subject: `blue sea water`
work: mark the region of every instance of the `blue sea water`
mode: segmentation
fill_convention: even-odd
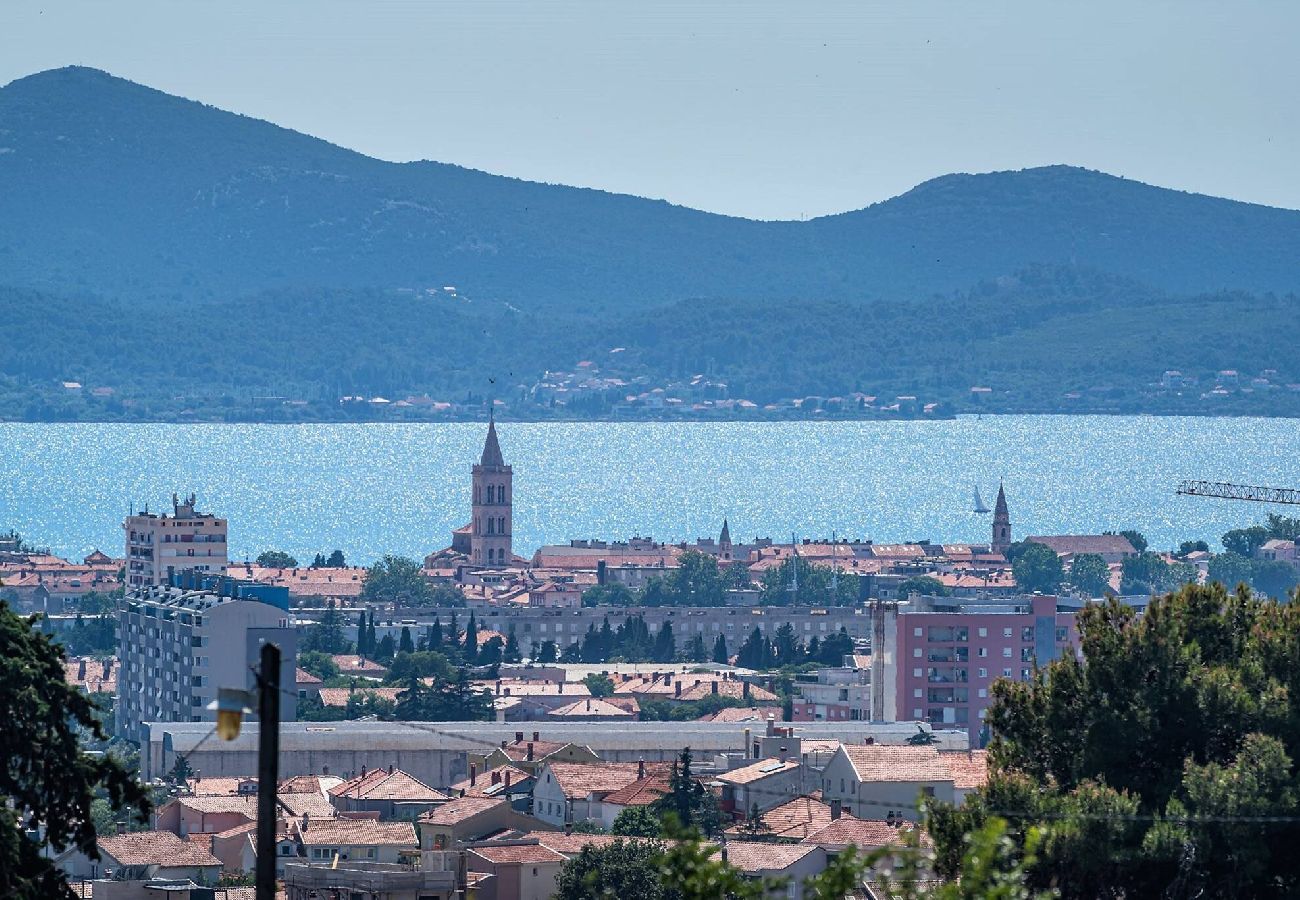
[[[516,551],[576,538],[645,535],[672,541],[716,534],[725,515],[735,538],[802,536],[951,541],[987,541],[988,517],[971,512],[976,485],[989,505],[1004,478],[1016,536],[1138,528],[1159,548],[1192,538],[1217,539],[1223,532],[1288,508],[1174,496],[1176,481],[1193,478],[1300,487],[1299,421],[1282,419],[1066,416],[985,416],[933,422],[720,423],[501,423],[502,451],[514,467]],[[468,521],[469,471],[482,446],[483,424],[166,425],[166,424],[0,424],[0,529],[11,527],[60,554],[81,555],[96,547],[121,554],[121,522],[131,504],[162,510],[174,492],[197,492],[200,508],[228,517],[234,559],[279,547],[307,562],[315,552],[341,548],[350,561],[366,563],[387,552],[418,556],[448,545],[450,530]]]

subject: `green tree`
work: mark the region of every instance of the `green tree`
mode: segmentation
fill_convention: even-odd
[[[627,586],[620,582],[614,581],[601,585],[596,585],[584,591],[581,598],[582,606],[586,607],[609,606],[631,606],[636,604],[638,598]]]
[[[325,681],[337,677],[340,673],[337,665],[329,654],[319,651],[305,651],[298,654],[297,666]]]
[[[1169,563],[1161,555],[1151,552],[1146,552],[1125,558],[1121,563],[1121,592],[1125,594],[1151,594],[1167,592],[1176,589],[1179,585],[1194,580],[1196,576],[1195,568],[1185,563]]]
[[[1083,553],[1075,556],[1071,564],[1069,580],[1074,587],[1092,597],[1101,597],[1111,590],[1110,583],[1110,569],[1102,556],[1098,554]]]
[[[1284,600],[1297,584],[1297,570],[1286,561],[1261,559],[1253,561],[1251,579],[1252,586],[1264,595]]]
[[[676,825],[686,829],[695,829],[706,835],[715,835],[723,825],[722,813],[715,798],[701,783],[692,770],[692,755],[689,748],[684,748],[672,765],[669,778],[669,792],[650,805],[661,819],[671,814]]]
[[[1013,572],[1018,590],[1027,592],[1055,593],[1065,578],[1063,566],[1056,552],[1046,545],[1030,542],[1023,547],[1013,564]]]
[[[477,661],[479,666],[499,666],[504,657],[504,642],[499,635],[493,635],[479,647]]]
[[[1240,584],[1251,584],[1253,572],[1252,560],[1237,553],[1227,552],[1211,556],[1208,562],[1207,573],[1209,579],[1220,583],[1230,590],[1234,589]]]
[[[712,661],[719,664],[725,665],[729,664],[729,654],[724,634],[719,634],[714,644],[712,657]]]
[[[41,825],[45,839],[56,853],[71,847],[98,859],[92,801],[102,794],[112,809],[134,807],[141,821],[147,821],[149,803],[144,790],[112,754],[92,755],[82,750],[78,733],[87,732],[96,741],[107,741],[90,697],[64,681],[64,656],[59,646],[35,627],[36,617],[22,618],[12,612],[6,603],[0,602],[0,710],[5,725],[0,731],[0,754],[6,762],[0,773],[0,841],[0,896],[34,900],[74,896],[43,846],[26,834]]]
[[[324,555],[318,552],[315,555],[310,568],[323,568],[326,564],[326,560]]]
[[[928,819],[941,875],[965,874],[960,858],[964,837],[1000,814],[1015,822],[1018,841],[1034,826],[1047,833],[1029,870],[1031,887],[1057,886],[1064,897],[1227,896],[1291,896],[1300,891],[1300,859],[1290,852],[1294,830],[1259,818],[1300,816],[1293,762],[1300,748],[1300,605],[1263,599],[1211,582],[1153,598],[1143,616],[1114,598],[1078,613],[1083,661],[1071,655],[1051,662],[1027,682],[995,681],[988,719],[993,735],[988,786],[968,795],[961,809],[935,803]]]
[[[592,697],[602,698],[612,696],[615,690],[614,682],[607,676],[599,673],[591,673],[583,678],[583,683],[588,689]]]
[[[709,657],[702,634],[697,632],[690,640],[684,653],[685,660],[695,663],[704,663],[708,661]]]
[[[798,641],[793,625],[787,622],[778,627],[773,648],[776,665],[790,665],[801,661],[802,649]]]
[[[537,662],[544,665],[555,663],[558,659],[557,644],[552,640],[548,639],[543,642],[538,653]]]
[[[659,837],[663,830],[662,822],[658,814],[648,805],[626,806],[614,820],[611,830],[612,834],[622,836],[652,838]]]
[[[1242,529],[1235,529],[1227,532],[1222,536],[1221,541],[1226,550],[1247,557],[1252,557],[1257,549],[1270,539],[1271,535],[1267,528],[1257,525]]]
[[[1271,538],[1275,539],[1296,541],[1300,539],[1300,518],[1294,518],[1273,514],[1268,514],[1266,526]]]
[[[657,842],[619,840],[604,846],[588,845],[564,863],[557,878],[555,896],[564,900],[609,900],[616,897],[625,900],[681,900],[680,895],[667,893],[662,883],[660,868],[663,845]]]
[[[343,550],[335,549],[330,554],[326,562],[326,567],[337,568],[342,568],[347,566]]]
[[[402,607],[420,607],[433,605],[433,590],[425,577],[418,562],[406,557],[386,555],[368,570],[361,595],[362,602],[374,604],[386,603]]]
[[[276,550],[265,550],[256,559],[257,566],[272,568],[295,568],[299,565],[297,559],[284,551]]]
[[[897,597],[906,597],[914,593],[924,596],[943,597],[951,593],[937,578],[921,575],[908,577],[899,583],[897,590]]]
[[[1209,547],[1206,541],[1199,540],[1193,541],[1185,541],[1181,542],[1178,550],[1174,555],[1183,559],[1196,552],[1209,552]]]
[[[520,663],[522,660],[522,655],[516,633],[515,625],[512,623],[509,628],[508,634],[503,654],[503,661],[507,663]]]
[[[723,606],[723,588],[716,557],[694,550],[687,550],[678,557],[677,568],[671,571],[665,579],[665,593],[670,604],[682,606]]]
[[[438,584],[433,587],[429,596],[429,605],[436,607],[453,608],[463,608],[468,604],[461,588],[455,585],[445,584]]]
[[[443,654],[435,651],[418,651],[413,653],[400,651],[394,658],[385,679],[385,684],[404,684],[412,678],[433,678],[440,681],[454,677],[455,670]]]
[[[382,663],[387,664],[394,660],[396,653],[396,645],[390,632],[385,634],[379,641],[376,646],[374,654],[374,659]]]
[[[397,654],[411,654],[415,652],[415,648],[411,633],[408,626],[402,626],[397,649]]]
[[[676,642],[671,623],[665,621],[655,636],[654,644],[651,653],[651,659],[655,662],[669,663],[675,660],[677,655]]]
[[[358,615],[356,651],[359,656],[368,657],[374,652],[369,639],[370,635],[367,626],[366,612],[363,610]]]
[[[1126,538],[1134,548],[1136,552],[1140,554],[1144,552],[1148,549],[1148,541],[1142,533],[1133,529],[1126,529],[1118,532],[1119,535]]]
[[[347,640],[341,615],[336,608],[335,602],[331,599],[318,623],[306,628],[299,650],[318,651],[330,654],[345,654],[352,648],[352,644]]]
[[[475,614],[471,612],[470,618],[465,630],[463,648],[466,660],[472,663],[477,656],[478,648],[478,631]]]

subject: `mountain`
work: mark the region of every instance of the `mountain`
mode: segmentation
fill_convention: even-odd
[[[1118,276],[1164,292],[1283,292],[1300,288],[1300,213],[1179,192],[1063,166],[994,174],[945,176],[866,209],[804,222],[755,222],[602,191],[532,183],[431,162],[397,164],[379,161],[296,132],[169,95],[88,68],[66,68],[22,78],[0,89],[0,279],[11,287],[82,297],[87,304],[118,298],[143,309],[299,288],[423,291],[449,285],[476,301],[502,301],[520,310],[609,314],[691,299],[862,301],[925,300],[1038,266],[1071,267]]]

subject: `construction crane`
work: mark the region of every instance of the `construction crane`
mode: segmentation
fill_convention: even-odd
[[[1300,505],[1300,490],[1295,489],[1240,485],[1231,483],[1185,480],[1179,483],[1176,491],[1177,495],[1199,496],[1235,500],[1283,504]]]

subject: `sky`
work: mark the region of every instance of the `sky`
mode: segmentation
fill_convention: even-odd
[[[350,0],[0,0],[0,84],[42,70],[73,64],[95,67],[156,88],[305,132],[376,157],[396,161],[431,159],[532,180],[602,188],[745,217],[796,219],[867,206],[943,174],[1070,163],[1158,185],[1300,209],[1299,3],[1189,0],[1126,2],[867,0],[686,0]]]

